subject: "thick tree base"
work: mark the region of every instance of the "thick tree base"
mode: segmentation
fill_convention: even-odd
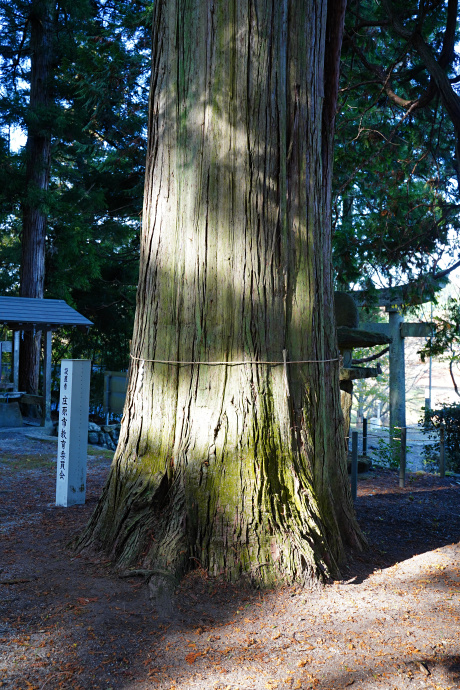
[[[203,568],[211,576],[234,582],[242,579],[258,589],[296,583],[308,587],[340,577],[339,566],[344,554],[339,533],[329,540],[311,489],[291,474],[293,481],[283,487],[283,501],[254,477],[250,496],[246,488],[246,499],[240,484],[237,502],[230,505],[228,497],[201,492],[192,472],[181,471],[149,474],[144,465],[128,470],[119,457],[112,467],[110,476],[98,505],[88,525],[75,544],[77,550],[96,546],[109,554],[122,574],[144,575],[149,580],[152,595],[167,600],[184,574],[197,567]],[[354,547],[360,548],[365,544],[356,525]]]

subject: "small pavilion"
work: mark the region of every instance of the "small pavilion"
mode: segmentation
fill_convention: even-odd
[[[64,300],[0,296],[0,323],[13,333],[13,341],[0,342],[0,400],[6,401],[13,399],[28,403],[39,403],[42,407],[42,425],[47,426],[51,424],[51,372],[52,332],[64,327],[76,327],[87,332],[92,322],[72,308]],[[21,333],[25,331],[44,332],[43,397],[31,396],[19,391],[19,349]],[[1,377],[1,361],[3,352],[13,352],[13,382],[2,382]]]

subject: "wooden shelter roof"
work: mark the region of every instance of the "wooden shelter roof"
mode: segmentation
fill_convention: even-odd
[[[0,296],[0,323],[12,330],[44,330],[49,331],[56,330],[61,327],[71,327],[75,326],[85,330],[93,325],[92,322],[71,307],[63,300]]]

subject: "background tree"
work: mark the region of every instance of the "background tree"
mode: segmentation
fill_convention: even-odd
[[[314,2],[175,2],[160,0],[154,4],[152,77],[149,116],[149,136],[139,282],[130,379],[120,441],[106,488],[79,546],[97,542],[112,553],[120,565],[143,568],[162,584],[200,563],[207,571],[234,579],[244,576],[265,585],[279,581],[305,581],[337,573],[347,543],[359,546],[362,542],[350,498],[340,404],[331,268],[330,195],[332,139],[344,3],[340,1],[319,5]],[[283,366],[283,350],[291,363]]]
[[[51,81],[54,57],[54,37],[53,16],[54,2],[50,0],[34,0],[30,5],[27,20],[29,39],[28,49],[30,64],[30,88],[29,103],[26,120],[27,138],[25,161],[24,192],[22,198],[22,214],[20,296],[25,297],[44,298],[46,214],[44,198],[49,184],[51,136],[50,125]],[[20,357],[19,382],[20,389],[30,393],[38,393],[38,374],[40,335],[34,332],[26,331],[22,340]]]
[[[419,3],[386,0],[380,3],[350,0],[347,10],[338,111],[334,211],[334,263],[340,285],[356,285],[366,289],[415,280],[419,275],[437,273],[440,262],[455,264],[458,260],[455,239],[458,234],[458,116],[460,100],[455,90],[460,79],[457,74],[458,58],[454,48],[459,36],[456,0]]]
[[[93,344],[100,337],[98,352],[114,353],[123,342],[125,367],[127,360],[127,338],[124,333],[132,328],[138,255],[138,232],[145,158],[145,119],[142,113],[149,89],[146,79],[150,50],[148,25],[150,4],[143,0],[132,3],[84,1],[77,3],[6,2],[0,4],[2,24],[1,46],[3,79],[0,112],[5,144],[2,155],[6,164],[8,180],[2,205],[0,259],[4,269],[4,289],[11,294],[64,298],[94,321]],[[36,6],[43,12],[45,5],[48,19],[46,44],[48,48],[46,89],[37,88],[42,100],[36,105],[33,96],[33,64],[44,62],[43,47],[33,33],[34,21],[43,29],[42,16],[35,17]],[[27,150],[11,150],[7,135],[13,131],[28,131]],[[40,158],[28,155],[33,137],[46,141],[47,153]],[[30,178],[31,160],[42,176],[39,181]],[[37,368],[33,365],[22,370],[30,375],[36,383]],[[70,343],[81,349],[78,335],[71,334]],[[110,322],[113,326],[102,337],[100,329]],[[27,261],[24,254],[36,252],[34,261]],[[25,228],[23,220],[26,215],[34,220]],[[21,289],[18,278],[19,264],[21,268]],[[107,338],[113,343],[107,348]]]

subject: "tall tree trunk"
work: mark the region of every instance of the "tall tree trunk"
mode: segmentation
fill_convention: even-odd
[[[236,579],[244,575],[262,586],[281,581],[309,581],[338,572],[345,543],[362,544],[350,499],[339,392],[339,366],[333,310],[330,223],[330,164],[331,118],[326,117],[327,137],[323,131],[326,4],[307,0],[212,0],[158,0],[154,6],[152,79],[140,275],[132,350],[131,375],[120,440],[103,497],[80,541],[80,547],[99,541],[124,566],[146,567],[158,576],[178,576],[198,562],[212,573]],[[283,366],[283,351],[289,363]]]
[[[20,295],[23,297],[44,298],[46,217],[45,202],[45,194],[48,188],[50,171],[51,117],[49,110],[51,99],[51,75],[53,51],[53,12],[55,3],[48,0],[34,0],[29,17],[30,29],[31,68],[30,97],[27,119],[26,170],[25,192],[22,208],[23,221],[22,226],[22,251]],[[39,333],[25,332],[21,346],[19,380],[20,389],[30,393],[37,393],[39,371],[40,337]]]

